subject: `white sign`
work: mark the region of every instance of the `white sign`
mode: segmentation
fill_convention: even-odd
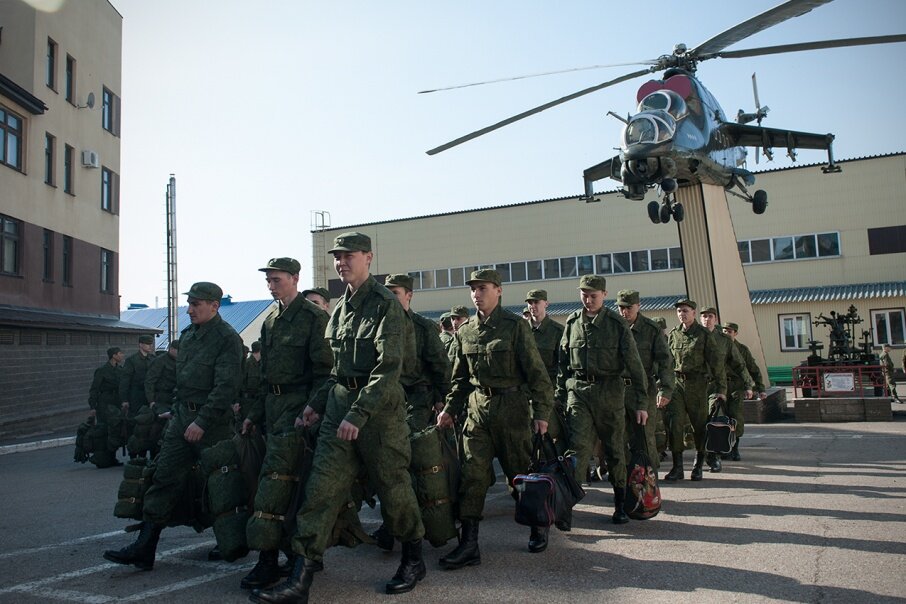
[[[825,373],[823,377],[824,381],[824,390],[830,392],[852,392],[856,389],[854,386],[855,382],[853,373]]]

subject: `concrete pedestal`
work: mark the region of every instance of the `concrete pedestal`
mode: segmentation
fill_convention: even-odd
[[[848,398],[836,397],[832,398],[793,398],[795,418],[797,422],[842,422],[865,421],[892,421],[892,412],[891,403],[888,398],[860,398],[856,397]]]

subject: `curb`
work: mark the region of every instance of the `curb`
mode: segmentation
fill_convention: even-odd
[[[0,446],[0,455],[44,449],[65,446],[74,445],[75,441],[75,436],[29,442]]]

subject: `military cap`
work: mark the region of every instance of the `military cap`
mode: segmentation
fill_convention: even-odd
[[[501,279],[499,273],[493,269],[481,269],[471,272],[471,278],[465,282],[468,285],[479,282],[488,282],[501,287]]]
[[[149,335],[145,334],[146,335],[140,335],[137,341],[141,344],[153,344],[155,343],[155,339],[153,335]]]
[[[469,311],[467,307],[462,305],[458,305],[452,307],[449,314],[451,318],[456,317],[469,318],[470,316]]]
[[[699,314],[712,314],[717,315],[718,313],[716,308],[712,306],[707,306],[702,309]]]
[[[522,310],[522,314],[525,315],[530,315],[532,310],[531,307],[527,306]]]
[[[617,294],[616,304],[619,306],[623,306],[628,307],[640,303],[639,292],[634,290],[620,290]]]
[[[108,360],[121,351],[122,350],[118,347],[114,346],[107,349],[106,353],[107,351]]]
[[[386,277],[384,285],[388,287],[394,286],[406,288],[409,292],[413,290],[413,278],[407,274],[391,274]]]
[[[542,289],[532,289],[527,293],[525,301],[548,301],[548,296],[547,291]]]
[[[603,276],[593,275],[585,275],[580,278],[579,285],[579,289],[597,290],[606,291],[606,280]]]
[[[451,318],[452,316],[453,315],[449,312],[445,312],[440,315],[439,320],[440,321]]]
[[[301,269],[300,263],[295,259],[287,257],[281,257],[277,258],[271,258],[265,267],[258,269],[258,270],[263,272],[273,270],[286,272],[294,275],[300,273]]]
[[[723,329],[728,329],[737,332],[739,331],[739,327],[738,324],[731,322],[724,322],[722,326]]]
[[[697,308],[697,303],[694,301],[687,298],[677,300],[674,304],[674,307],[677,308],[684,305],[689,307],[694,310]]]
[[[331,296],[329,292],[326,288],[320,287],[314,287],[316,288],[307,289],[302,292],[303,297],[306,297],[308,294],[313,293],[317,294],[323,297],[327,302],[331,302]]]
[[[191,286],[190,290],[184,294],[190,298],[194,298],[200,300],[216,301],[220,302],[223,297],[223,291],[217,284],[210,282],[197,282]]]
[[[261,348],[261,342],[257,340],[251,343],[251,352],[260,352]]]
[[[327,252],[331,253],[339,251],[353,252],[358,251],[367,252],[371,252],[372,250],[370,237],[360,232],[353,231],[340,234],[334,240],[334,247]]]
[[[662,317],[658,317],[654,319],[655,323],[662,329],[666,329],[667,325],[666,319]]]
[[[178,338],[173,340],[169,343],[169,348],[178,350],[179,348],[179,340]]]

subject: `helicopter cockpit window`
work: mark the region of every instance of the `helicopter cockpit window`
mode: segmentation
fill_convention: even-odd
[[[638,107],[638,112],[656,110],[662,110],[667,112],[677,121],[682,119],[687,114],[688,110],[685,102],[681,96],[672,90],[666,89],[662,89],[654,92],[643,98]]]
[[[649,110],[631,117],[628,125],[624,128],[623,135],[624,148],[639,143],[654,144],[670,141],[675,134],[676,126],[675,121],[671,115],[664,111],[659,110]]]

